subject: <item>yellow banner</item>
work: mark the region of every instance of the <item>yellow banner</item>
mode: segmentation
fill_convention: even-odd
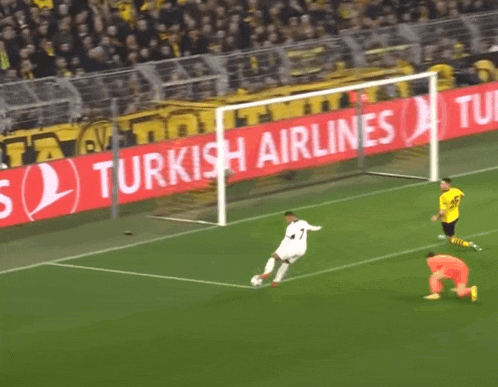
[[[389,69],[369,68],[361,69],[343,70],[330,74],[329,79],[320,83],[286,86],[255,93],[241,92],[204,102],[166,101],[153,110],[125,116],[118,118],[118,124],[129,145],[138,145],[195,134],[213,132],[215,128],[214,109],[220,106],[291,95],[312,91],[332,88],[364,80],[376,79],[388,75],[399,75],[406,71],[401,69]],[[10,167],[13,167],[60,158],[99,152],[110,149],[111,127],[110,121],[103,119],[92,122],[58,125],[41,129],[19,130],[5,135],[0,135],[0,140],[8,158]],[[226,129],[237,127],[255,125],[259,123],[273,121],[338,109],[340,105],[341,94],[331,94],[329,95],[245,109],[226,113],[224,123]],[[374,88],[366,91],[371,101],[375,103],[378,90]],[[407,94],[407,89],[398,85],[400,92]]]

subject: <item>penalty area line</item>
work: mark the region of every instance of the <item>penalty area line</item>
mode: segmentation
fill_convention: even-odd
[[[205,284],[237,288],[252,289],[252,287],[248,285],[243,285],[227,283],[212,281],[192,279],[180,277],[168,276],[152,274],[118,270],[86,266],[67,264],[58,263],[54,262],[47,262],[42,265],[49,266],[53,266],[94,271],[135,276],[152,278],[172,280],[186,282]]]

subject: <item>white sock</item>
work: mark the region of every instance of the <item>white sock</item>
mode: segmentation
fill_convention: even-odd
[[[275,264],[275,258],[271,257],[268,261],[265,267],[264,273],[265,275],[273,272],[273,271]]]
[[[282,280],[290,265],[287,263],[282,263],[282,264],[277,272],[274,282],[279,282]]]

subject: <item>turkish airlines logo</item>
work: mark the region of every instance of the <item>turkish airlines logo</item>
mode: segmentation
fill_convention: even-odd
[[[80,181],[78,172],[74,163],[70,158],[49,163],[43,163],[26,168],[22,182],[21,191],[23,207],[26,214],[30,221],[34,221],[47,218],[75,213],[79,202],[80,194]]]
[[[401,132],[404,142],[407,147],[424,144],[429,142],[430,138],[431,116],[430,111],[430,100],[428,96],[417,96],[403,101],[401,123]],[[447,125],[447,112],[446,103],[442,95],[438,94],[438,110],[437,114],[438,122],[438,139],[441,140],[445,137]]]

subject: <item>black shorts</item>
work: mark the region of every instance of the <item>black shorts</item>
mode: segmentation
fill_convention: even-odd
[[[458,220],[457,218],[456,220],[450,223],[442,222],[442,227],[444,232],[446,236],[451,237],[455,235],[455,226]]]

